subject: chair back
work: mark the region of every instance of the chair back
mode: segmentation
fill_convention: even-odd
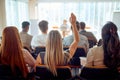
[[[86,57],[86,53],[84,49],[84,48],[79,46],[76,50],[74,55],[72,56],[75,57]],[[69,49],[69,47],[64,47],[64,49],[63,47],[64,51]]]
[[[21,74],[20,70],[16,68],[17,72],[16,71],[16,75],[13,74],[11,69],[10,66],[6,65],[0,64],[0,80],[25,80],[25,79]]]
[[[72,78],[71,77],[71,72],[69,67],[67,66],[60,66],[56,67],[57,71],[57,76],[54,76],[51,71],[46,68],[46,66],[37,66],[36,69],[36,73],[35,74],[36,80],[64,80]]]
[[[91,80],[116,80],[117,78],[118,72],[116,71],[114,71],[108,68],[93,68],[83,67],[81,71],[80,77],[84,79]]]
[[[36,60],[36,58],[40,52],[45,52],[46,48],[45,50],[45,46],[39,46],[35,48],[35,50],[30,54],[35,58]]]
[[[86,53],[83,47],[78,47],[76,50],[76,51],[73,57],[85,57],[86,55]],[[37,55],[41,52],[45,52],[46,51],[45,46],[38,46],[40,47],[36,47],[35,50],[34,54],[38,54]],[[69,47],[65,47],[62,49],[66,50],[70,48]]]
[[[76,51],[73,57],[86,57],[86,53],[84,49],[85,48],[79,47],[76,49]]]
[[[71,60],[70,58],[70,65],[77,66],[81,66],[80,62],[80,58],[78,57],[86,57],[86,53],[83,47],[78,47],[75,52],[75,53],[72,58]],[[64,47],[64,51],[65,49],[66,51],[70,48],[68,47]]]
[[[45,50],[45,46],[38,46],[40,47],[36,47],[35,50],[35,54],[39,54],[41,52],[45,52],[46,48]]]

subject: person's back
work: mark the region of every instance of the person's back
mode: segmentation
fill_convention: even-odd
[[[20,36],[23,46],[26,47],[30,50],[31,50],[31,44],[32,36],[24,32],[20,32]]]
[[[27,67],[28,66],[32,68],[34,67],[35,63],[35,61],[31,55],[27,50],[23,49],[22,45],[18,31],[19,30],[15,27],[13,26],[9,26],[7,27],[3,30],[2,39],[0,55],[0,62],[1,64],[10,66],[11,69],[13,74],[15,75],[17,75],[15,74],[19,72],[15,69],[17,68],[19,69],[23,77],[27,77],[28,72],[29,72]],[[27,66],[26,65],[27,63]]]
[[[28,70],[25,63],[22,51],[22,45],[20,39],[19,35],[18,37],[19,34],[17,28],[9,26],[10,27],[6,27],[3,31],[2,38],[1,49],[0,60],[1,64],[10,66],[11,69],[13,74],[16,75],[17,71],[16,70],[16,66],[21,72],[23,77],[27,77],[28,71]],[[13,36],[15,37],[10,37]]]
[[[120,55],[119,57],[120,53],[120,42],[119,37],[117,33],[117,27],[114,23],[110,22],[109,22],[105,24],[102,29],[102,45],[100,46],[96,46],[90,49],[87,55],[87,61],[86,66],[100,66],[98,67],[102,66],[107,67],[114,70],[115,69],[119,69],[120,67]]]
[[[67,31],[69,31],[69,27],[67,23],[67,20],[63,20],[63,23],[60,27],[61,32],[62,30],[62,37],[64,38],[66,35]]]
[[[78,44],[78,46],[80,46],[84,48],[85,52],[87,52],[89,48],[89,45],[87,37],[81,34],[79,34],[80,38],[80,40]],[[74,37],[75,36],[72,35],[68,36],[64,38],[63,39],[63,45],[66,46],[70,46],[74,39]],[[77,20],[76,25],[78,32],[79,30],[79,22]]]
[[[47,33],[48,29],[48,22],[44,20],[43,20],[39,22],[39,27],[42,33],[42,34],[37,35],[33,37],[31,44],[32,48],[34,49],[39,46],[46,46]]]
[[[20,37],[24,48],[25,47],[29,49],[29,51],[31,51],[31,45],[32,35],[28,34],[27,31],[28,33],[30,23],[26,21],[25,20],[22,24],[22,31],[20,33]]]
[[[74,40],[72,44],[70,45],[69,49],[68,53],[69,52],[70,57],[68,59],[64,53],[63,49],[62,38],[58,30],[53,30],[49,32],[47,39],[46,49],[45,58],[43,59],[45,64],[50,71],[56,76],[57,76],[56,66],[62,66],[66,64],[67,65],[70,60],[73,56],[77,48],[77,45],[79,41],[79,36],[76,26],[76,16],[73,14],[71,14],[70,21],[73,28],[74,38]],[[43,64],[41,60],[41,56],[40,58],[39,54],[36,60],[36,65]],[[67,63],[65,63],[65,60],[67,60]]]
[[[80,34],[84,35],[90,40],[94,40],[92,41],[96,42],[96,39],[92,32],[84,31],[85,30],[81,31],[80,30]]]
[[[90,48],[94,46],[95,44],[96,46],[97,40],[93,33],[91,32],[86,31],[85,28],[85,23],[84,22],[80,22],[80,27],[81,29],[80,34],[81,34],[87,37],[89,42],[89,46]]]

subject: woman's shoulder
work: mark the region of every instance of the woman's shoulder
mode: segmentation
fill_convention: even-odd
[[[24,49],[22,49],[22,52],[25,53],[29,53],[28,50]]]
[[[103,52],[103,47],[101,46],[94,46],[94,47],[89,49],[88,53],[90,53],[94,55],[94,54]]]
[[[25,49],[22,49],[23,56],[31,56],[31,55],[29,51]]]
[[[92,48],[89,49],[91,50],[102,50],[103,48],[103,46],[95,46]]]

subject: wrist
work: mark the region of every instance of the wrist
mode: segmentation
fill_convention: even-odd
[[[72,23],[71,25],[76,25],[76,23]]]

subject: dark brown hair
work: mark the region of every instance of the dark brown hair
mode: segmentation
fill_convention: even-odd
[[[80,25],[78,21],[76,21],[76,25],[78,32],[80,28]],[[71,28],[72,30],[72,25]]]
[[[23,23],[22,21],[22,28],[25,29],[23,28],[29,27],[30,23],[28,21],[24,21]]]
[[[85,22],[80,22],[80,28],[84,30],[86,25]]]
[[[44,20],[43,20],[39,22],[39,26],[40,30],[44,33],[48,30],[48,22]]]
[[[104,56],[104,63],[107,67],[111,68],[115,68],[114,69],[120,66],[120,42],[119,37],[117,31],[117,26],[112,22],[108,22],[103,26],[102,31],[102,38],[103,42]]]

